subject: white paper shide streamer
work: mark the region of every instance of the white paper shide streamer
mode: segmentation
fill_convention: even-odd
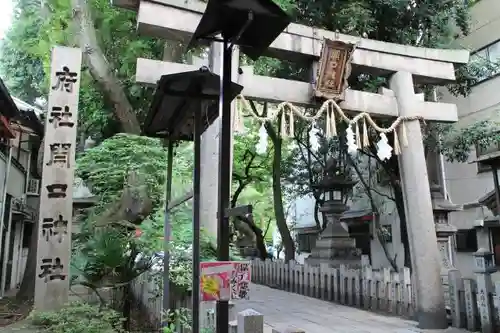
[[[259,155],[263,155],[267,152],[268,140],[268,135],[263,122],[259,130],[259,140],[257,144],[256,145],[256,153]]]
[[[320,144],[318,138],[319,129],[317,128],[315,123],[313,123],[309,132],[309,144],[311,148],[312,151],[315,152],[320,148]]]
[[[357,145],[355,136],[351,126],[348,126],[346,130],[346,137],[347,151],[350,155],[354,155],[357,154],[358,149],[358,145]]]
[[[380,133],[380,139],[377,143],[377,155],[382,161],[388,159],[392,156],[392,152],[393,148],[389,145],[387,137],[384,133]]]

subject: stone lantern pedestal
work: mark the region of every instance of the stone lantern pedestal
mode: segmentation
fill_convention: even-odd
[[[327,226],[318,238],[310,256],[306,260],[306,264],[313,265],[327,264],[333,267],[338,266],[342,264],[356,267],[361,265],[361,251],[357,249],[355,239],[351,238],[347,229],[340,221],[342,214],[346,211],[348,207],[340,201],[331,200],[324,203],[320,210],[327,222]]]

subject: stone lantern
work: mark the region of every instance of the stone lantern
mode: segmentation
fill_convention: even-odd
[[[455,235],[457,231],[457,228],[449,223],[449,213],[461,210],[461,206],[452,203],[444,197],[441,186],[436,184],[431,184],[430,188],[433,210],[434,220],[439,250],[441,255],[441,259],[443,274],[447,276],[447,270],[453,267],[453,254],[451,237]]]
[[[473,254],[475,262],[475,272],[485,274],[489,273],[493,273],[497,271],[495,264],[494,265],[493,253],[483,248],[481,248]]]
[[[492,333],[497,332],[494,327],[493,323],[495,322],[495,307],[490,306],[490,295],[495,294],[495,289],[491,275],[497,271],[494,261],[493,253],[481,247],[478,251],[473,254],[475,263],[475,267],[474,271],[475,275],[477,295],[476,293],[478,312],[481,323],[482,332],[487,333]]]
[[[356,247],[355,239],[350,237],[347,227],[340,222],[340,218],[349,207],[345,203],[348,195],[356,183],[344,174],[340,166],[337,161],[332,158],[327,161],[323,176],[314,188],[321,191],[325,194],[325,200],[320,209],[323,219],[327,224],[325,230],[321,233],[316,242],[315,246],[306,262],[311,265],[328,264],[332,266],[337,266],[341,264],[352,265],[360,265],[361,253]]]
[[[426,155],[427,165],[429,178],[429,182],[435,228],[441,260],[441,275],[443,282],[447,283],[449,269],[453,268],[454,250],[452,244],[452,237],[457,233],[457,228],[449,223],[449,213],[463,209],[460,205],[453,204],[447,197],[445,187],[445,181],[443,177],[442,161],[438,153],[429,150]]]

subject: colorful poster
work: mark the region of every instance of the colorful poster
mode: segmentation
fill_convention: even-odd
[[[249,299],[249,291],[251,279],[251,264],[248,262],[234,262],[234,269],[232,273],[231,282],[231,299]]]
[[[200,284],[201,300],[202,302],[222,300],[239,299],[248,299],[251,276],[251,268],[249,262],[231,262],[202,262],[200,268]]]
[[[230,284],[232,273],[234,269],[233,262],[201,262],[200,273],[200,283],[201,301],[206,302],[206,301],[229,300],[231,292]]]

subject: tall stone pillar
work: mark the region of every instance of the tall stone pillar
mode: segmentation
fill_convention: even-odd
[[[52,49],[50,75],[50,87],[48,99],[48,109],[45,126],[42,180],[40,192],[40,202],[38,230],[34,231],[38,233],[34,307],[38,311],[58,310],[68,302],[68,298],[70,283],[70,272],[73,192],[72,188],[74,179],[78,108],[82,53],[81,48],[73,48],[56,46]]]
[[[399,160],[401,179],[405,203],[405,208],[409,239],[411,250],[414,283],[418,308],[417,315],[420,329],[443,329],[448,327],[446,316],[443,288],[440,275],[441,271],[441,260],[437,244],[432,205],[421,128],[419,120],[410,120],[405,122],[408,145],[403,147]],[[413,117],[419,101],[415,93],[411,74],[407,72],[398,72],[392,75],[389,84],[396,98],[400,116]],[[399,129],[400,138],[404,134]]]
[[[216,239],[217,235],[217,213],[218,193],[219,159],[219,147],[220,117],[202,134],[201,143],[201,183],[200,204],[200,215],[202,226],[212,238]],[[209,66],[212,72],[221,75],[222,67],[222,43],[215,42],[211,45],[209,57]],[[238,77],[239,57],[239,50],[236,46],[233,51],[233,71],[233,81],[237,82]]]

